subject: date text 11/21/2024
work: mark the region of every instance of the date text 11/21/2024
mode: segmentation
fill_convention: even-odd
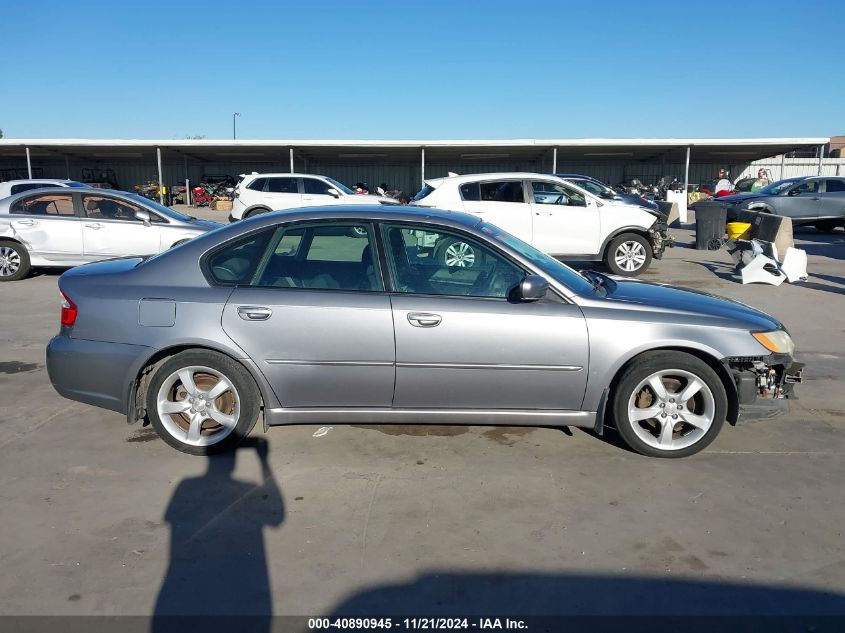
[[[529,627],[524,620],[507,618],[472,618],[415,617],[398,619],[388,618],[308,618],[308,630],[360,630],[364,629],[377,630],[489,630],[525,630]]]

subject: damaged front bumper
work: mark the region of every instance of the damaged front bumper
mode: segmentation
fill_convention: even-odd
[[[657,220],[649,230],[649,235],[651,243],[653,255],[654,259],[662,259],[665,249],[674,247],[675,238],[669,235],[668,229],[668,225],[665,220]]]
[[[789,354],[772,354],[767,356],[753,357],[738,357],[724,359],[734,381],[739,407],[736,423],[772,418],[788,411],[788,399],[798,399],[794,387],[803,381],[803,372],[804,364],[795,362]]]

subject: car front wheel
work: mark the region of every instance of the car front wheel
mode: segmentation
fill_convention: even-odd
[[[686,353],[670,351],[644,353],[630,364],[620,378],[613,392],[611,402],[613,423],[622,438],[634,451],[648,456],[676,458],[692,455],[702,450],[715,439],[722,427],[727,414],[727,397],[724,386],[715,371],[701,359]]]
[[[189,350],[175,355],[164,362],[154,373],[147,392],[146,407],[149,419],[160,437],[171,446],[183,452],[195,455],[206,455],[231,449],[247,436],[257,421],[260,408],[260,394],[249,372],[241,365],[225,355],[209,350]]]
[[[652,261],[652,249],[647,239],[639,234],[627,233],[616,237],[609,245],[604,261],[613,274],[624,276],[636,276],[646,270]]]

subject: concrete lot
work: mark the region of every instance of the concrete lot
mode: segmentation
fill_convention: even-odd
[[[57,274],[47,274],[0,286],[0,496],[3,520],[0,535],[0,614],[149,614],[155,612],[237,612],[312,615],[373,610],[382,613],[569,613],[816,612],[816,594],[800,594],[797,589],[832,593],[821,598],[845,615],[845,395],[845,233],[798,232],[798,245],[810,252],[810,281],[796,285],[743,287],[732,275],[727,254],[688,249],[689,231],[677,230],[681,244],[644,276],[742,300],[778,316],[791,330],[807,375],[788,416],[725,430],[707,452],[683,461],[642,458],[618,446],[612,436],[602,439],[577,430],[471,427],[335,427],[319,438],[311,426],[274,428],[265,436],[269,446],[263,471],[256,442],[238,450],[235,460],[188,457],[169,448],[148,429],[127,426],[122,416],[62,399],[51,389],[44,366],[44,346],[58,328]],[[746,594],[729,585],[750,583],[767,589]]]

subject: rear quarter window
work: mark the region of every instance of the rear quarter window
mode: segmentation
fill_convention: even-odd
[[[412,199],[414,201],[419,201],[425,198],[435,191],[435,188],[430,186],[426,184]]]
[[[479,183],[466,183],[460,186],[460,194],[463,201],[477,201],[481,200]]]
[[[246,188],[252,190],[259,191],[263,191],[267,182],[267,178],[257,178],[248,184]]]

